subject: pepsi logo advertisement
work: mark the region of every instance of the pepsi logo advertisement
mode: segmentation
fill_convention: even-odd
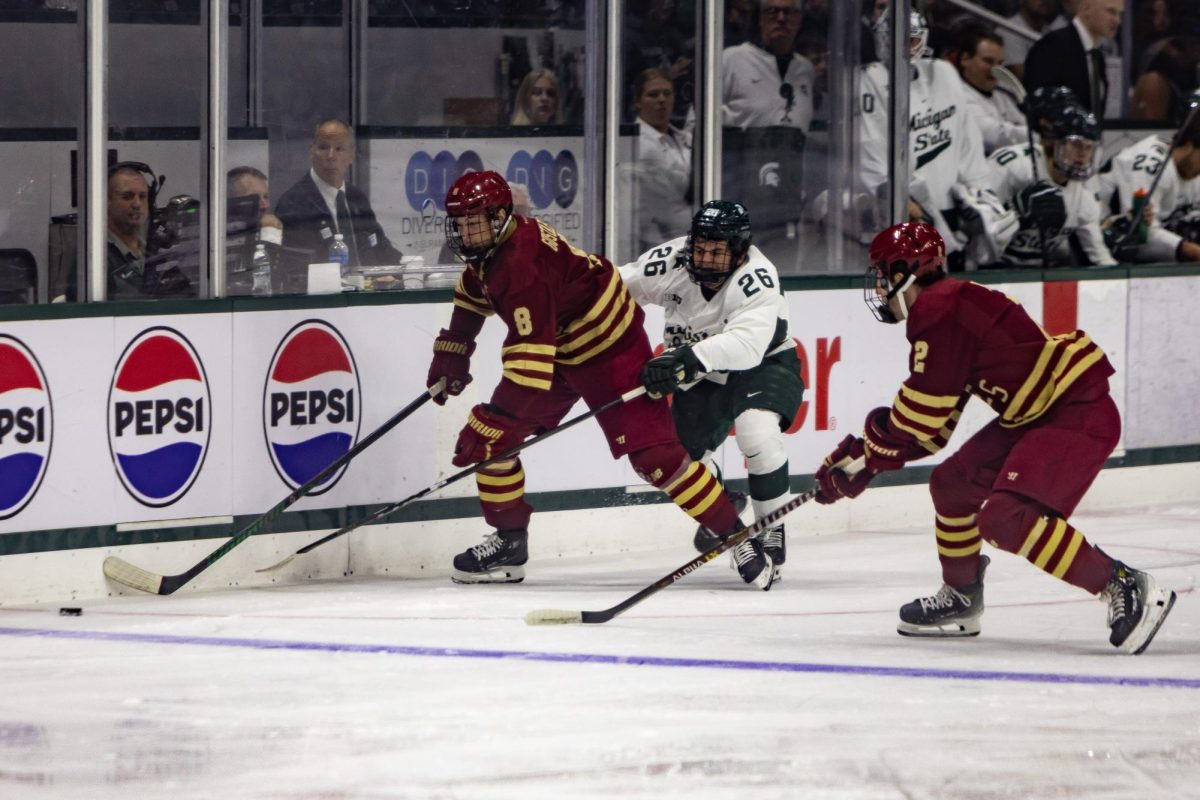
[[[0,334],[0,520],[15,516],[35,497],[46,473],[49,462],[52,442],[53,414],[49,387],[42,369],[33,353],[17,338]]]
[[[267,447],[274,467],[285,484],[293,490],[308,482],[355,444],[359,434],[361,415],[361,393],[358,371],[351,350],[338,330],[324,321],[310,319],[297,324],[284,336],[271,361],[263,394],[263,421]],[[319,495],[331,489],[345,471],[344,467],[322,481],[308,495]]]
[[[200,473],[209,446],[211,431],[211,392],[202,361],[191,343],[179,331],[166,327],[152,327],[138,334],[126,348],[117,363],[109,393],[108,410],[108,438],[114,466],[122,484],[133,498],[144,505],[157,508],[173,504],[186,494]]]

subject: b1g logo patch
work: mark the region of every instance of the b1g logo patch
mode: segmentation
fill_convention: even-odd
[[[35,356],[19,339],[6,335],[0,335],[0,520],[7,519],[19,513],[35,496],[47,471],[52,441],[53,417],[50,393],[45,376]]]
[[[358,438],[361,413],[360,385],[352,352],[336,328],[320,320],[308,320],[298,324],[285,335],[272,360],[264,389],[263,406],[264,431],[270,457],[281,479],[293,489],[305,484],[353,446]],[[309,495],[321,494],[334,486],[345,471],[344,467],[325,479]]]
[[[172,504],[185,495],[199,475],[210,441],[211,394],[203,365],[195,349],[183,335],[171,328],[155,327],[143,331],[128,346],[118,362],[109,394],[108,413],[108,438],[115,468],[123,485],[133,498],[146,506],[161,507]]]

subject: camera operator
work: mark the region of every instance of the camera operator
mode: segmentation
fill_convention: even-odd
[[[172,211],[186,208],[190,213],[199,207],[193,198],[173,198],[170,208],[158,213],[154,207],[155,196],[164,181],[156,178],[148,166],[139,162],[121,162],[110,168],[108,177],[107,210],[108,243],[107,248],[107,294],[109,300],[128,300],[188,296],[194,294],[191,283],[181,272],[176,262],[169,260],[172,249],[178,247],[179,232]],[[151,223],[149,237],[146,233],[148,219]]]

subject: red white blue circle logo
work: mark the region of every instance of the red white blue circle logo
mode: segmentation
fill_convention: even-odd
[[[181,333],[168,327],[154,327],[141,332],[128,346],[118,362],[109,394],[108,411],[108,438],[115,468],[124,487],[138,502],[151,507],[163,507],[172,504],[185,495],[199,475],[210,441],[211,394],[203,365],[194,347]]]
[[[311,480],[330,464],[353,447],[358,438],[361,415],[360,383],[352,352],[338,330],[322,320],[306,320],[293,327],[284,337],[272,360],[264,388],[263,415],[265,437],[272,462],[284,483],[295,489]],[[344,465],[307,494],[318,495],[331,489],[345,471]]]
[[[35,496],[47,471],[52,442],[53,416],[49,387],[39,363],[34,355],[19,339],[6,335],[0,335],[0,520],[9,518],[20,512]]]

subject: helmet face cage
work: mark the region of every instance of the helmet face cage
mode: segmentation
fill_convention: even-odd
[[[1100,160],[1101,148],[1098,142],[1084,136],[1070,135],[1056,140],[1053,159],[1056,167],[1068,180],[1081,181],[1087,180],[1095,174]]]
[[[751,243],[750,220],[745,207],[738,203],[723,201],[711,201],[703,206],[693,219],[684,250],[681,256],[690,278],[696,283],[714,288],[719,287],[745,259]],[[729,261],[725,269],[697,266],[694,250],[696,239],[728,243]]]
[[[891,269],[885,262],[881,261],[869,266],[864,275],[864,302],[873,315],[878,321],[888,324],[895,324],[901,321],[892,310],[890,306],[890,302],[900,290],[900,286],[894,286],[890,279]],[[896,262],[902,271],[907,269],[907,265],[903,262]]]
[[[916,11],[909,12],[910,42],[909,59],[914,60],[924,57],[926,53],[929,34],[929,28],[922,14]],[[890,57],[891,51],[891,33],[889,21],[889,14],[885,11],[876,22],[873,29],[877,57],[885,63]]]
[[[474,263],[484,260],[492,253],[499,242],[504,229],[511,221],[513,204],[510,187],[498,173],[489,171],[464,174],[454,182],[447,194],[445,205],[447,213],[445,233],[449,248],[464,262]],[[467,245],[462,227],[470,224],[470,217],[484,214],[492,237],[485,243]],[[503,220],[498,212],[502,209],[506,211]]]
[[[903,307],[903,292],[914,284],[929,285],[945,275],[946,250],[944,241],[934,226],[924,223],[902,223],[892,226],[876,235],[869,249],[869,266],[864,279],[864,301],[878,321],[895,324],[907,315],[905,310],[898,316],[890,306],[890,302],[899,296]]]

